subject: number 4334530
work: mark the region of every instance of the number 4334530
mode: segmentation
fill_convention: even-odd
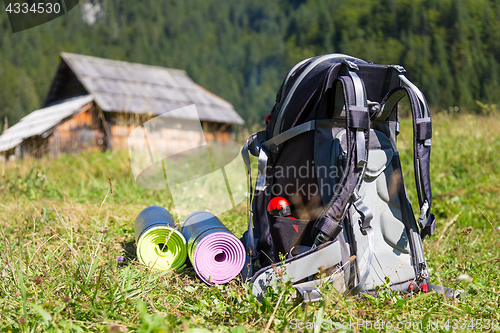
[[[31,13],[40,14],[47,13],[45,14],[58,13],[61,11],[61,5],[58,3],[40,3],[32,4],[30,7],[28,3],[9,3],[6,9],[7,13],[13,13],[17,14],[21,13],[24,14]]]

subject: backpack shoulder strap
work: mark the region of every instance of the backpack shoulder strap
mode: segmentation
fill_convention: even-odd
[[[336,95],[341,96],[338,89],[342,86],[346,116],[347,159],[346,168],[339,183],[338,188],[330,201],[324,208],[314,225],[313,232],[315,232],[315,246],[327,241],[335,239],[342,230],[342,220],[350,202],[360,215],[359,226],[363,234],[367,236],[368,250],[368,257],[357,285],[350,290],[350,294],[356,294],[363,289],[366,280],[369,274],[374,252],[374,246],[373,231],[370,225],[373,215],[369,208],[362,201],[357,191],[364,177],[368,156],[370,125],[370,117],[364,84],[354,70],[358,66],[346,61],[348,75],[338,77],[334,83]]]
[[[414,162],[415,177],[420,210],[420,216],[418,222],[421,229],[421,237],[430,236],[434,233],[435,225],[435,216],[430,212],[432,200],[431,184],[430,179],[430,160],[432,129],[431,119],[427,103],[421,91],[402,74],[405,71],[399,66],[394,68],[400,72],[399,77],[407,86],[402,86],[395,88],[386,95],[381,103],[382,113],[381,112],[382,119],[388,119],[393,117],[397,104],[404,96],[408,96],[411,108],[413,124],[413,140]]]
[[[338,186],[330,201],[324,208],[314,225],[313,232],[316,240],[316,244],[324,243],[325,241],[334,239],[342,230],[342,223],[349,201],[352,201],[357,209],[363,217],[362,225],[362,229],[368,228],[372,215],[368,208],[356,197],[355,193],[363,178],[368,157],[368,151],[370,123],[370,119],[364,85],[362,81],[354,71],[357,66],[347,61],[347,75],[339,76],[333,83],[336,92],[340,90],[344,93],[335,95],[343,96],[345,106],[347,149],[346,169],[342,176]]]

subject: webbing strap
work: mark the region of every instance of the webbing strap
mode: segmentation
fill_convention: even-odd
[[[349,67],[355,66],[353,69],[358,67],[356,65],[350,62],[346,61],[347,65],[348,63],[348,73],[352,80],[354,85],[355,95],[355,102],[356,110],[354,110],[352,106],[351,108],[349,117],[352,119],[351,127],[356,125],[356,143],[357,147],[356,151],[357,161],[357,167],[363,167],[367,162],[367,158],[365,140],[365,133],[363,130],[369,129],[369,121],[364,125],[368,127],[361,127],[360,124],[354,123],[354,119],[358,118],[362,119],[365,118],[369,118],[369,114],[367,106],[367,102],[364,85],[363,85],[362,81],[355,71],[349,69]],[[352,117],[355,113],[359,117]]]
[[[248,198],[247,206],[249,211],[248,214],[248,227],[247,231],[244,236],[245,238],[245,254],[245,264],[243,268],[241,273],[244,281],[250,276],[252,275],[253,265],[253,258],[256,257],[256,250],[254,244],[254,238],[252,216],[251,208],[252,200],[252,187],[251,166],[249,152],[249,146],[256,138],[256,133],[253,133],[247,141],[242,149],[241,154],[247,170],[248,192],[249,200]]]
[[[257,258],[256,247],[253,228],[252,214],[250,214],[248,226],[248,231],[244,233],[243,238],[244,236],[245,254],[245,263],[243,267],[241,272],[243,281],[247,281],[253,274],[253,261]]]
[[[415,177],[420,210],[419,226],[421,229],[421,237],[433,235],[435,226],[435,217],[430,211],[432,201],[432,197],[430,177],[430,160],[432,129],[432,125],[428,107],[424,97],[420,90],[407,79],[403,74],[398,75],[402,81],[408,85],[395,88],[385,96],[382,102],[382,119],[388,119],[395,110],[395,106],[404,96],[408,96],[411,108],[413,124],[413,140],[414,162]]]
[[[435,291],[439,294],[443,294],[445,298],[459,298],[464,295],[466,294],[466,292],[462,290],[456,289],[458,290],[454,290],[448,287],[441,286],[439,285],[427,284],[428,288],[428,292]]]
[[[280,145],[285,142],[299,135],[308,131],[315,130],[316,126],[316,120],[312,120],[297,126],[293,127],[262,143],[262,147],[270,152],[277,153]]]
[[[253,217],[251,209],[252,205],[253,194],[250,157],[250,153],[255,156],[259,155],[260,147],[260,142],[264,140],[265,136],[265,131],[262,131],[252,134],[249,138],[242,149],[241,154],[247,170],[248,188],[248,202],[249,216],[248,229],[244,236],[245,238],[246,253],[245,264],[242,271],[243,280],[245,280],[253,275],[253,261],[257,256],[253,226]]]
[[[258,164],[258,172],[255,189],[259,191],[263,191],[266,187],[267,167],[268,156],[266,151],[264,150],[266,149],[260,149],[259,153]]]
[[[259,156],[261,149],[261,144],[265,139],[265,131],[261,131],[252,134],[246,142],[244,146],[241,151],[241,154],[247,170],[247,175],[249,179],[248,189],[249,189],[250,202],[252,201],[252,197],[253,193],[252,186],[253,185],[252,180],[251,174],[250,153],[254,156]]]

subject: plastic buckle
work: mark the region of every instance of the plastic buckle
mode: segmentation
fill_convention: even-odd
[[[329,237],[322,232],[320,231],[316,237],[315,240],[314,245],[318,246],[324,243],[325,243],[330,240]]]
[[[354,62],[344,59],[343,62],[345,64],[349,67],[349,69],[355,70],[359,70],[359,67]]]
[[[427,214],[429,206],[428,202],[426,199],[420,209],[421,213],[418,219],[418,224],[421,229],[424,229],[427,223]]]
[[[277,145],[273,143],[274,144],[269,145],[269,151],[276,154],[277,153],[279,152],[279,148],[278,145]]]
[[[400,73],[402,73],[406,72],[406,70],[403,66],[399,65],[389,65],[388,67],[392,68],[396,70]]]
[[[417,276],[417,280],[424,283],[429,277],[429,275],[427,271],[427,266],[425,262],[421,262],[423,263],[419,263],[418,268],[419,268],[419,272]]]
[[[317,288],[313,287],[301,287],[295,286],[296,289],[302,298],[303,302],[306,303],[311,303],[321,301],[323,300],[321,293]]]
[[[371,101],[368,101],[369,114],[370,113],[372,115],[378,115],[381,110],[381,106],[380,103]]]
[[[370,223],[373,218],[373,214],[369,208],[364,203],[359,195],[358,191],[354,191],[351,197],[351,201],[355,209],[360,215],[360,217],[359,222],[361,231],[365,236],[365,229],[370,228],[371,228]]]

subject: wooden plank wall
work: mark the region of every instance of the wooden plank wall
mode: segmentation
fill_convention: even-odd
[[[21,144],[20,150],[16,153],[16,157],[21,157],[29,156],[39,158],[49,152],[49,138],[43,138],[40,136],[34,136],[36,137],[31,137],[24,140]]]
[[[205,120],[202,124],[206,140],[210,142],[227,142],[234,141],[234,138],[232,136],[232,129],[231,124],[226,123],[206,122]]]
[[[60,153],[87,150],[105,150],[105,136],[97,111],[94,106],[91,108],[64,122],[57,127],[49,138],[48,142],[49,146],[49,152],[51,156],[56,156]]]
[[[155,147],[156,151],[166,155],[170,155],[174,154],[197,147],[203,144],[203,139],[201,135],[199,121],[189,120],[172,119],[167,121],[162,121],[159,125],[152,133],[148,133],[145,128],[144,132],[139,131],[139,135],[135,134],[130,136],[132,132],[140,126],[140,122],[126,117],[123,115],[118,115],[110,119],[110,129],[112,146],[112,150],[129,149],[129,143],[137,147],[146,147],[148,143],[150,147]],[[215,141],[220,142],[228,142],[232,140],[231,129],[230,124],[225,124],[202,122],[203,134],[206,141],[211,142]],[[147,143],[141,141],[144,141],[143,133],[147,136]],[[147,121],[154,118],[144,120]]]

